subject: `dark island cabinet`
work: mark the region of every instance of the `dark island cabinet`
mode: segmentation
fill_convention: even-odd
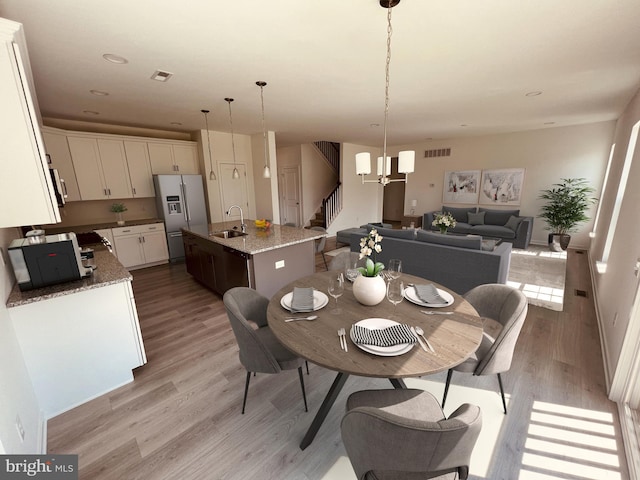
[[[187,272],[197,280],[211,290],[222,295],[229,289],[238,286],[249,286],[248,263],[250,255],[213,242],[208,241],[183,231],[183,241],[185,249],[185,260]]]

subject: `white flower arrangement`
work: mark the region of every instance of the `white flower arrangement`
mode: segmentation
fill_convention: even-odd
[[[382,247],[380,244],[383,238],[377,231],[376,229],[372,229],[366,237],[361,238],[360,245],[360,253],[359,258],[361,259],[367,256],[367,259],[364,267],[358,267],[358,269],[363,276],[368,277],[374,277],[380,273],[384,268],[384,264],[380,262],[374,262],[370,257],[382,251]]]
[[[446,232],[448,228],[454,228],[456,225],[456,221],[452,215],[448,212],[442,212],[437,214],[431,225],[439,228],[442,233]]]

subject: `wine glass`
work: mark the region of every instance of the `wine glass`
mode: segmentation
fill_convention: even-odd
[[[355,281],[355,278],[361,273],[357,270],[357,266],[359,258],[359,253],[355,252],[349,252],[349,256],[345,270],[345,275],[347,279],[351,282]]]
[[[397,279],[400,277],[402,269],[402,261],[399,259],[390,259],[388,265],[388,273],[392,280],[393,279]]]
[[[403,294],[404,286],[401,280],[391,278],[387,285],[387,299],[394,305],[393,314],[395,317],[396,309],[396,305],[402,301],[404,297]]]
[[[342,312],[338,307],[338,298],[343,294],[344,290],[344,277],[342,272],[331,275],[329,280],[328,293],[336,300],[335,309],[331,312],[334,314],[338,314]]]

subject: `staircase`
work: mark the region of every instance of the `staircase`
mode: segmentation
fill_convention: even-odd
[[[342,209],[342,199],[341,182],[339,181],[334,189],[327,197],[323,199],[321,207],[316,213],[315,218],[310,220],[311,226],[318,226],[326,228],[330,225],[338,214]],[[340,143],[324,141],[319,141],[314,144],[334,170],[339,180],[340,177]]]

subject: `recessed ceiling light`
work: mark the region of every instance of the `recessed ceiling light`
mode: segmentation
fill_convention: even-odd
[[[532,91],[525,94],[525,95],[529,97],[538,96],[542,94],[544,92],[540,91]]]
[[[109,94],[108,92],[97,90],[92,90],[94,89],[90,90],[90,93],[97,96],[108,96]]]
[[[463,127],[467,127],[468,125],[466,124],[462,124],[459,126]]]
[[[156,70],[152,75],[150,78],[154,80],[160,81],[163,82],[167,81],[173,74],[169,72],[164,71]]]
[[[100,113],[96,111],[86,110],[85,110],[82,112],[88,115],[99,115]]]
[[[118,55],[112,54],[104,54],[103,57],[106,60],[112,63],[119,64],[127,64],[128,60],[125,58]]]

